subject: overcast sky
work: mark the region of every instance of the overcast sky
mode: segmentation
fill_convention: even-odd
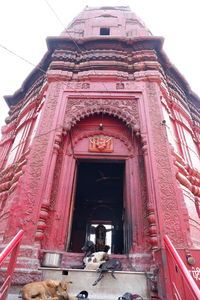
[[[34,64],[37,65],[47,50],[46,43],[46,37],[58,35],[63,31],[63,27],[50,9],[48,3],[53,7],[60,20],[67,26],[75,16],[81,12],[86,5],[90,6],[115,5],[129,5],[131,9],[139,16],[154,35],[165,37],[164,49],[170,60],[179,70],[186,79],[194,92],[200,96],[200,25],[200,0],[131,0],[128,1],[124,0],[86,0],[74,0],[70,1],[66,0],[47,0],[29,0],[0,0],[0,45],[5,47]],[[3,98],[4,95],[12,95],[15,91],[19,89],[22,83],[34,67],[0,47],[0,127],[4,124],[4,120],[7,115],[7,106]]]

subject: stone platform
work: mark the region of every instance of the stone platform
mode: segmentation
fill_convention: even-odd
[[[110,272],[106,273],[101,281],[95,286],[92,285],[97,278],[99,274],[95,271],[91,271],[74,269],[62,269],[42,268],[42,280],[52,279],[72,281],[69,290],[69,295],[76,296],[80,291],[85,290],[88,292],[90,300],[117,300],[119,296],[122,296],[125,292],[129,292],[133,294],[138,294],[144,298],[142,299],[148,299],[149,293],[148,285],[147,274],[143,272],[134,272],[118,271],[114,272],[116,279],[112,277]]]

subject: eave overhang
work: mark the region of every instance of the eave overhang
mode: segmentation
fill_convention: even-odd
[[[169,60],[162,48],[164,40],[163,37],[148,36],[133,38],[122,37],[116,36],[111,36],[107,37],[103,36],[95,37],[91,37],[77,39],[74,39],[70,37],[47,37],[47,43],[48,51],[44,56],[41,61],[33,70],[24,81],[20,89],[15,92],[12,96],[3,96],[9,107],[15,104],[23,98],[27,91],[37,78],[47,71],[49,65],[51,60],[51,55],[55,49],[73,49],[81,52],[81,49],[85,48],[86,46],[90,48],[92,44],[96,43],[94,47],[102,49],[106,45],[112,47],[112,43],[117,43],[126,48],[138,49],[142,46],[153,48],[161,58],[163,69],[167,70],[173,74],[187,95],[191,98],[193,103],[198,107],[200,106],[200,98],[191,90],[189,85],[185,78]],[[40,71],[41,68],[44,72]]]
[[[40,62],[31,72],[26,78],[23,82],[21,87],[12,95],[5,95],[4,98],[6,102],[9,107],[16,104],[22,99],[23,99],[26,93],[31,86],[36,80],[37,78],[43,74],[45,74],[48,68],[50,62],[51,56],[51,54],[48,50]]]

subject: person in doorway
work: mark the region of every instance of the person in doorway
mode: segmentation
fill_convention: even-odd
[[[106,228],[103,224],[99,224],[95,229],[95,239],[96,251],[104,251],[106,243]]]

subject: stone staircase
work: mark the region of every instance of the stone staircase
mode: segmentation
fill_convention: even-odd
[[[95,271],[91,271],[74,269],[50,268],[41,268],[42,272],[42,280],[51,279],[72,281],[69,290],[69,296],[75,296],[81,291],[86,290],[89,295],[89,300],[117,300],[119,296],[122,296],[125,292],[129,292],[134,294],[138,294],[146,300],[150,298],[148,284],[147,273],[141,272],[120,271],[116,271],[115,274],[116,280],[111,276],[110,272],[106,273],[103,278],[96,286],[91,286],[97,278],[99,274]],[[19,295],[20,287],[12,287],[8,296],[7,300],[20,300]]]
[[[9,293],[7,299],[8,300],[19,300],[22,298],[19,298],[19,294],[13,293]]]
[[[72,269],[65,270],[61,269],[42,268],[43,280],[50,279],[48,278],[59,280],[64,279],[62,280],[72,281],[69,291],[69,295],[76,296],[80,291],[85,290],[88,292],[90,300],[116,300],[126,292],[142,295],[143,299],[149,299],[148,286],[148,282],[147,278],[146,273],[142,272],[138,272],[116,271],[115,274],[116,280],[111,276],[110,272],[106,273],[101,281],[95,286],[92,285],[99,275],[96,271],[92,271]]]

